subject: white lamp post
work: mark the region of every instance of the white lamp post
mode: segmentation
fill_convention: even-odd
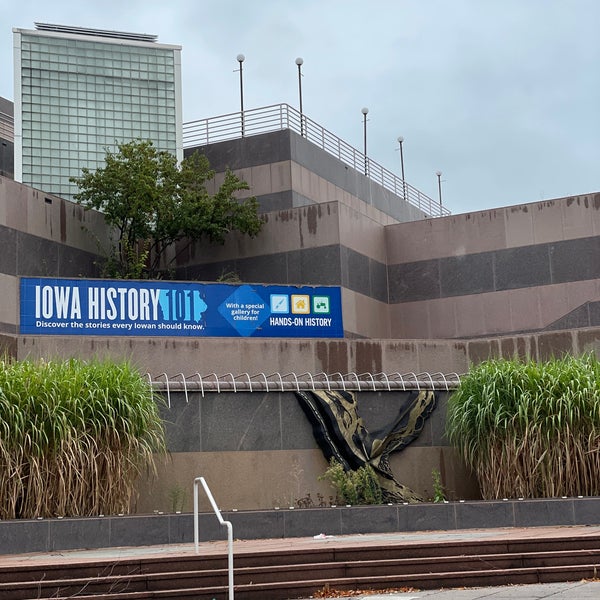
[[[301,135],[304,136],[304,119],[303,113],[302,90],[302,86],[301,82],[302,76],[301,68],[303,63],[303,58],[299,57],[294,61],[298,68],[298,79],[299,101],[300,120],[301,128]]]
[[[403,197],[406,202],[406,192],[405,173],[404,169],[403,148],[403,143],[404,139],[403,136],[398,136],[397,140],[399,144],[400,155],[401,169],[401,176],[403,184]]]
[[[442,206],[442,197],[441,178],[442,172],[440,171],[436,171],[436,175],[438,179],[438,189],[439,199],[440,209]]]
[[[240,102],[241,124],[241,135],[243,138],[245,134],[244,111],[243,83],[243,63],[245,59],[244,54],[238,54],[236,58],[239,64],[240,93]]]
[[[365,175],[368,175],[368,169],[367,146],[367,115],[370,110],[366,107],[362,107],[361,111],[363,115],[363,122],[364,144],[364,169]]]

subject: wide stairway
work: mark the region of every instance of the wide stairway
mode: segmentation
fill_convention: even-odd
[[[298,546],[291,540],[286,548],[262,550],[258,547],[236,550],[234,561],[235,599],[240,600],[280,600],[310,596],[319,590],[378,589],[412,588],[421,589],[555,582],[597,578],[600,572],[600,534],[588,535],[560,535],[538,538],[442,540],[407,544],[382,542],[363,544],[359,541],[313,544],[311,548]],[[173,554],[121,558],[85,559],[73,557],[44,562],[43,558],[7,565],[0,565],[0,599],[15,600],[50,598],[63,599],[69,598],[118,600],[158,598],[217,600],[228,598],[227,554],[226,550],[209,555]]]

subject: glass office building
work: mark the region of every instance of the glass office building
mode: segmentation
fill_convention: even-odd
[[[181,91],[181,46],[157,44],[156,36],[36,23],[36,30],[14,29],[15,91],[15,180],[70,200],[77,191],[77,187],[68,181],[71,176],[80,176],[82,167],[93,169],[102,166],[106,148],[116,150],[116,144],[138,139],[151,140],[158,149],[172,152],[180,161],[183,157]]]

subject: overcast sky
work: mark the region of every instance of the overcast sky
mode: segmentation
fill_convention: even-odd
[[[244,53],[244,103],[246,109],[282,103],[298,106],[297,56],[303,57],[303,109],[307,116],[357,148],[363,149],[363,107],[368,107],[368,155],[399,175],[400,165],[397,137],[403,135],[406,180],[437,200],[437,170],[442,171],[442,201],[453,214],[600,191],[600,0],[273,0],[107,0],[92,2],[53,0],[0,0],[0,95],[14,101],[12,27],[34,29],[34,21],[159,35],[158,42],[182,45],[183,122],[239,111],[238,53]]]

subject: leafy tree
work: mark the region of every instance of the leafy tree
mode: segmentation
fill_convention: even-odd
[[[179,163],[171,153],[157,150],[151,141],[136,140],[118,145],[118,152],[106,151],[105,166],[94,171],[84,168],[81,177],[70,178],[80,188],[74,199],[87,209],[96,209],[102,211],[108,224],[115,228],[116,235],[115,246],[108,251],[108,272],[110,276],[129,278],[157,277],[177,258],[173,251],[167,261],[167,251],[183,239],[184,245],[178,248],[178,255],[194,241],[205,238],[214,243],[224,243],[228,233],[235,230],[254,237],[260,232],[263,222],[258,215],[258,203],[254,197],[242,200],[235,198],[236,192],[250,188],[248,184],[228,170],[221,185],[214,195],[208,193],[206,185],[215,175],[206,157],[196,152]]]

